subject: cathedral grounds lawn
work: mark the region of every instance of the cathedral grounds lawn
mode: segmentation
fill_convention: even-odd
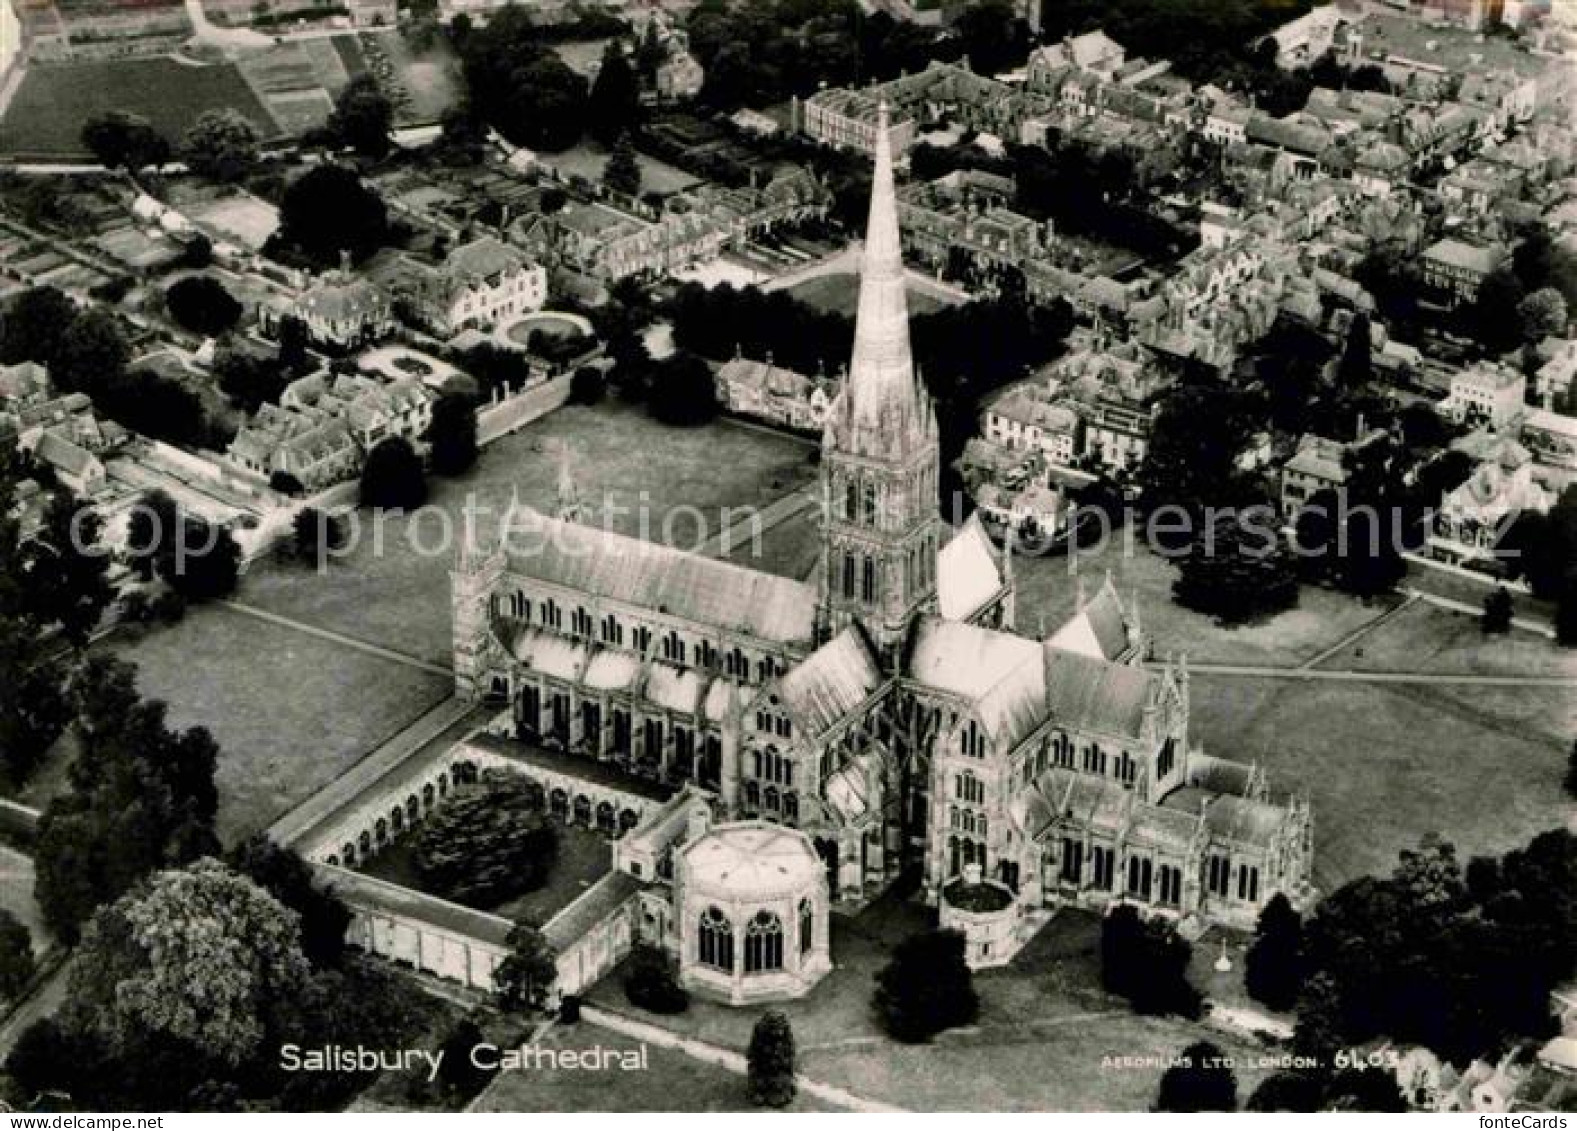
[[[611,843],[599,833],[551,821],[558,834],[558,851],[556,860],[543,887],[498,905],[477,908],[514,920],[542,926],[612,869]],[[361,872],[417,890],[425,890],[419,880],[414,861],[415,836],[407,835],[381,852]]]
[[[458,535],[469,492],[496,517],[504,513],[514,492],[524,504],[551,512],[555,501],[560,445],[569,443],[580,499],[596,505],[608,500],[623,511],[611,524],[622,533],[639,535],[644,492],[650,537],[660,539],[666,517],[673,513],[673,542],[686,549],[699,544],[694,516],[675,507],[695,507],[707,521],[707,535],[717,533],[722,508],[761,507],[808,484],[815,475],[808,444],[720,420],[695,428],[675,428],[656,422],[641,407],[610,400],[594,407],[568,406],[485,449],[476,468],[459,480],[430,479],[431,501]],[[410,517],[385,516],[381,553],[375,552],[371,519],[367,511],[358,511],[362,542],[343,561],[331,562],[323,575],[308,567],[280,561],[258,562],[246,575],[238,598],[247,603],[438,663],[451,662],[449,576],[454,560],[453,542],[444,552],[423,554],[412,547]],[[427,547],[439,546],[446,520],[431,512],[415,523],[416,542]]]
[[[1503,635],[1484,635],[1478,615],[1441,608],[1419,600],[1382,625],[1322,663],[1320,668],[1371,671],[1420,671],[1429,673],[1577,677],[1577,651],[1562,649],[1543,636],[1519,628]]]
[[[749,1109],[746,1079],[719,1066],[698,1061],[682,1053],[651,1044],[584,1022],[572,1025],[555,1025],[538,1044],[544,1049],[585,1051],[596,1046],[623,1051],[644,1051],[645,1070],[624,1070],[616,1066],[600,1070],[540,1067],[500,1073],[472,1109],[481,1112],[736,1112]],[[793,1112],[841,1111],[801,1092],[785,1110]]]
[[[1054,917],[1008,967],[976,973],[975,986],[982,1002],[977,1026],[942,1034],[930,1045],[904,1046],[886,1037],[870,1013],[874,979],[898,940],[935,922],[933,913],[922,905],[886,898],[852,919],[835,915],[832,926],[833,971],[804,999],[781,1004],[793,1024],[801,1073],[865,1097],[916,1110],[995,1110],[1007,1102],[1022,1110],[1144,1110],[1155,1099],[1161,1067],[1102,1067],[1102,1056],[1166,1057],[1205,1037],[1239,1060],[1239,1092],[1246,1096],[1268,1071],[1251,1062],[1269,1050],[1181,1019],[1137,1017],[1124,1002],[1106,995],[1099,987],[1099,916],[1067,910]],[[747,1047],[756,1014],[693,998],[688,1012],[667,1018],[646,1014],[629,1004],[622,993],[622,967],[600,982],[588,996],[597,1003],[648,1022],[742,1051]]]
[[[1459,685],[1388,685],[1214,676],[1198,673],[1192,676],[1192,734],[1210,752],[1268,768],[1274,788],[1307,790],[1314,807],[1315,882],[1324,892],[1364,873],[1389,873],[1400,850],[1414,845],[1426,832],[1440,831],[1457,846],[1459,858],[1505,851],[1570,820],[1572,809],[1560,786],[1572,735],[1577,726],[1577,701],[1570,689]]]
[[[196,607],[177,625],[153,629],[139,640],[120,630],[97,647],[137,664],[139,688],[146,696],[166,700],[172,727],[207,726],[220,746],[218,827],[226,844],[263,828],[448,695],[447,679],[217,606]],[[65,787],[65,771],[74,752],[69,734],[55,748],[21,799],[40,806]]]
[[[1172,585],[1177,572],[1171,562],[1144,546],[1136,534],[1131,546],[1124,530],[1117,532],[1102,545],[1077,555],[1077,571],[1092,595],[1109,569],[1126,606],[1137,594],[1143,628],[1153,639],[1157,657],[1185,649],[1194,661],[1291,667],[1314,657],[1385,611],[1398,598],[1369,605],[1335,591],[1309,586],[1301,588],[1297,607],[1259,623],[1229,628],[1181,607],[1172,600]],[[1051,632],[1074,613],[1078,585],[1069,556],[1062,554],[1039,557],[1015,556],[1017,626],[1021,632],[1035,634],[1042,623]]]

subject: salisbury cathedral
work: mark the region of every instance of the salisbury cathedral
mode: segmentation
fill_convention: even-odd
[[[802,830],[822,857],[834,906],[859,906],[908,874],[932,903],[953,879],[980,875],[1007,889],[1028,910],[1129,901],[1152,913],[1246,926],[1278,891],[1300,906],[1310,900],[1311,816],[1306,801],[1276,794],[1258,768],[1206,755],[1190,743],[1187,661],[1154,662],[1135,607],[1125,606],[1110,579],[1080,600],[1074,617],[1042,640],[1016,632],[1012,562],[973,518],[954,531],[938,515],[939,452],[936,414],[912,358],[890,147],[880,129],[850,371],[825,425],[821,463],[822,539],[815,575],[801,582],[617,534],[593,524],[564,487],[556,514],[514,513],[503,535],[468,537],[452,577],[455,668],[461,694],[507,700],[520,738],[584,759],[587,777],[616,775],[705,791],[718,819],[767,821]]]

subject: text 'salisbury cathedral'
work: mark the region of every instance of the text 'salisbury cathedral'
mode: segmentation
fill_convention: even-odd
[[[1311,817],[1306,801],[1276,796],[1258,768],[1206,755],[1190,746],[1187,662],[1149,666],[1137,608],[1125,608],[1109,579],[1045,640],[1016,633],[1011,556],[996,548],[975,519],[954,532],[938,517],[938,424],[911,353],[890,144],[879,128],[851,367],[825,427],[821,476],[825,519],[818,569],[809,581],[787,579],[608,532],[578,514],[567,485],[557,515],[515,514],[506,539],[474,539],[463,549],[453,580],[456,675],[462,695],[508,697],[520,736],[585,757],[589,774],[614,768],[661,783],[693,785],[711,796],[715,819],[738,827],[739,878],[770,885],[781,826],[802,831],[821,857],[833,906],[865,903],[909,870],[933,904],[952,883],[988,883],[1011,894],[1023,938],[1057,905],[1132,902],[1151,913],[1247,925],[1278,891],[1300,906],[1310,899]],[[719,935],[705,923],[678,924],[683,968],[719,958]]]

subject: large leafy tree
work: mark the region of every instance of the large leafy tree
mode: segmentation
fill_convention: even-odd
[[[215,181],[230,182],[242,179],[256,168],[260,153],[260,139],[258,131],[252,121],[234,109],[225,108],[204,111],[182,137],[181,156],[192,172]]]
[[[474,398],[450,392],[441,396],[434,405],[427,438],[431,448],[431,462],[433,470],[440,475],[451,476],[462,474],[475,464],[478,454],[477,417]]]
[[[412,509],[426,501],[427,489],[422,462],[408,441],[400,437],[391,437],[382,441],[369,452],[363,468],[360,484],[360,499],[363,506],[388,509]]]
[[[636,125],[639,106],[639,82],[619,41],[610,39],[604,50],[599,70],[590,90],[587,114],[589,130],[594,137],[606,145]]]
[[[539,796],[533,796],[519,776],[499,771],[484,774],[479,787],[459,792],[421,828],[415,847],[415,864],[424,884],[444,897],[476,906],[489,906],[542,886],[546,882],[557,852],[557,833],[542,817]]]
[[[587,91],[586,80],[569,68],[542,38],[524,7],[511,4],[493,14],[486,26],[466,34],[461,45],[462,65],[473,110],[511,142],[537,150],[562,151],[578,141],[586,115]]]
[[[1187,981],[1187,969],[1193,949],[1171,924],[1158,920],[1144,921],[1133,904],[1122,904],[1113,909],[1103,920],[1101,941],[1102,981],[1106,989],[1127,998],[1137,1012],[1148,1014],[1178,1013],[1190,1017],[1197,1016],[1201,1005],[1200,993]]]
[[[212,828],[218,800],[213,778],[218,748],[205,728],[173,732],[166,724],[164,703],[143,700],[136,689],[134,668],[112,657],[89,656],[70,687],[80,751],[69,772],[70,790],[49,803],[39,823],[35,891],[46,922],[57,937],[72,941],[94,909],[123,895],[142,877],[159,868],[184,863],[212,853],[218,845]]]
[[[73,967],[69,1007],[78,1027],[103,1039],[112,1050],[132,1048],[150,1037],[178,1042],[226,1064],[238,1065],[258,1054],[282,1003],[301,990],[310,970],[300,947],[299,917],[251,881],[212,859],[203,859],[179,869],[158,872],[137,889],[96,913],[83,935],[81,955]]]
[[[517,1012],[543,1007],[557,977],[556,959],[552,947],[538,930],[526,924],[517,924],[507,937],[510,952],[497,966],[494,973],[496,998],[501,1008]]]
[[[390,133],[393,117],[393,107],[372,74],[363,74],[355,77],[344,87],[337,98],[328,126],[341,142],[363,156],[377,159],[386,155],[390,147]]]
[[[170,159],[171,147],[167,139],[157,132],[144,117],[121,110],[109,110],[90,117],[83,125],[80,138],[99,162],[111,169],[124,168],[134,172],[151,165],[161,165]]]
[[[891,960],[876,976],[875,1008],[885,1030],[896,1039],[907,1043],[923,1043],[946,1029],[973,1023],[979,1011],[979,1000],[972,983],[972,974],[965,960],[965,938],[955,930],[931,930],[905,938],[895,949]]]
[[[255,883],[299,916],[302,951],[315,967],[335,966],[340,962],[345,950],[345,934],[351,920],[351,913],[342,900],[314,877],[312,867],[294,850],[280,846],[265,834],[260,833],[240,843],[226,855],[229,866]]]
[[[40,527],[20,550],[23,578],[22,590],[28,615],[40,624],[58,626],[65,639],[76,648],[84,645],[114,595],[107,578],[109,555],[101,540],[103,523],[94,507],[64,490],[57,490],[46,505]]]
[[[0,909],[0,1001],[14,997],[31,979],[36,968],[32,948],[31,936],[26,926],[9,910]]]
[[[1223,1051],[1211,1042],[1201,1041],[1184,1048],[1178,1063],[1168,1068],[1163,1075],[1155,1108],[1163,1112],[1233,1112],[1237,1106],[1236,1078]]]
[[[1268,517],[1274,513],[1266,509],[1264,521],[1252,522],[1241,512],[1231,512],[1205,519],[1178,563],[1178,575],[1173,584],[1173,596],[1179,604],[1225,623],[1242,623],[1277,613],[1297,604],[1298,576],[1295,562]]]
[[[0,362],[11,364],[30,360],[52,368],[59,348],[63,329],[74,321],[77,315],[77,306],[65,293],[52,285],[25,289],[0,310]]]
[[[243,311],[241,303],[235,299],[218,279],[207,275],[189,275],[172,284],[165,292],[165,301],[172,317],[186,329],[205,336],[216,336],[233,328],[239,320]]]
[[[793,1101],[796,1091],[796,1052],[794,1035],[788,1016],[779,1010],[768,1010],[758,1021],[753,1029],[747,1053],[749,1099],[755,1104],[782,1107]]]
[[[1254,939],[1245,957],[1244,981],[1250,996],[1275,1010],[1290,1010],[1296,1003],[1304,978],[1304,957],[1302,951],[1302,918],[1282,893],[1277,893],[1266,905],[1259,916]]]
[[[389,233],[387,209],[381,197],[364,183],[355,170],[341,164],[325,164],[314,167],[290,183],[282,198],[278,239],[320,264],[335,264],[343,251],[356,260],[367,258],[385,243]]]
[[[642,175],[638,156],[627,134],[620,134],[615,142],[603,171],[603,183],[610,190],[632,197],[639,193]]]

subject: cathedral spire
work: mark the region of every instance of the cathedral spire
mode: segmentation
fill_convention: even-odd
[[[865,241],[861,257],[860,285],[852,360],[847,386],[846,418],[851,431],[877,442],[877,450],[897,451],[907,448],[910,437],[924,433],[924,417],[911,350],[888,110],[885,100],[878,107],[875,144],[875,164]]]

